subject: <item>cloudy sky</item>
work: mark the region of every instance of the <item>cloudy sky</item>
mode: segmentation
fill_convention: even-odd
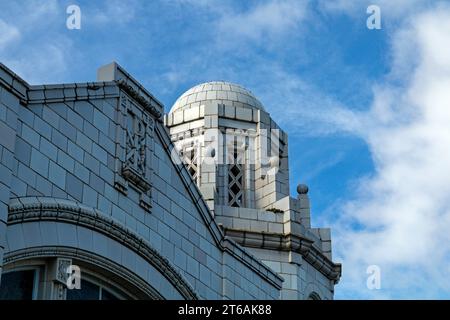
[[[343,276],[336,290],[336,298],[450,298],[450,4],[445,1],[394,0],[236,1],[219,0],[115,1],[0,1],[0,60],[32,84],[86,81],[95,80],[96,68],[114,60],[123,66],[163,102],[168,110],[178,96],[195,84],[213,80],[225,80],[238,83],[250,89],[262,102],[275,120],[289,133],[291,181],[293,193],[298,182],[310,185],[314,226],[332,226],[334,259],[343,263]],[[66,7],[71,4],[80,5],[82,15],[81,30],[67,30],[66,25]],[[368,30],[366,8],[373,3],[381,8],[381,30]],[[380,266],[381,274],[381,290],[368,290],[366,269],[372,265]]]

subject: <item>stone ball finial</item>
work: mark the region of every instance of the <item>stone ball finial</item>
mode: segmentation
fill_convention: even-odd
[[[307,194],[309,190],[308,186],[305,184],[300,184],[297,186],[297,190],[298,194]]]
[[[215,148],[214,148],[210,146],[208,146],[205,153],[205,156],[208,157],[214,158],[215,156]]]

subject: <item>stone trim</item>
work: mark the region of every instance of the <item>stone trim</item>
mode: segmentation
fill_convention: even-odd
[[[194,128],[192,129],[186,130],[186,131],[175,134],[170,135],[172,143],[173,142],[180,141],[180,140],[184,140],[197,137],[204,135],[205,131],[205,129],[201,128]]]
[[[54,221],[70,223],[82,226],[96,231],[102,233],[124,245],[134,251],[152,265],[171,282],[181,295],[187,299],[198,299],[196,293],[171,264],[167,259],[162,256],[144,239],[111,218],[105,215],[96,209],[69,200],[40,197],[27,197],[25,198],[18,198],[11,200],[9,207],[8,221],[8,225],[36,221]]]
[[[235,239],[235,241],[245,247],[262,248],[272,250],[292,251],[300,253],[305,260],[330,280],[337,282],[339,281],[341,274],[341,264],[335,264],[329,259],[319,250],[313,246],[314,241],[294,234],[285,234],[261,232],[224,228],[225,235]]]
[[[193,202],[199,212],[211,234],[217,246],[223,251],[227,252],[242,263],[257,273],[267,281],[280,290],[282,287],[283,278],[256,258],[249,252],[243,248],[230,238],[225,236],[214,219],[210,211],[195,182],[191,177],[184,165],[174,165]],[[170,155],[170,151],[175,148],[165,127],[160,123],[155,123],[155,131],[160,139],[166,152]]]
[[[124,84],[124,87],[130,88],[136,93],[140,100],[150,102],[152,106],[156,108],[162,115],[164,108],[163,104],[154,96],[148,91],[130,74],[123,68],[115,62],[110,63],[101,67],[97,70],[97,81],[112,81]]]
[[[290,251],[298,252],[303,254],[310,250],[313,243],[312,240],[291,234],[281,234],[265,232],[260,232],[245,230],[241,230],[226,228],[224,228],[225,235],[235,239],[240,244],[246,247],[261,248],[273,250]]]
[[[0,61],[0,85],[5,87],[15,95],[19,98],[21,104],[26,104],[27,100],[27,90],[29,89],[30,85],[7,67],[2,63]]]
[[[141,290],[151,299],[156,300],[162,300],[165,298],[155,289],[144,280],[137,276],[120,265],[102,257],[91,253],[84,250],[67,247],[61,247],[44,246],[40,247],[34,247],[6,253],[4,258],[5,264],[11,264],[21,260],[46,257],[59,257],[75,259],[85,262],[89,264],[98,266],[113,273]]]
[[[96,99],[119,98],[119,89],[124,91],[147,111],[159,121],[162,122],[162,113],[157,107],[161,108],[157,102],[149,101],[146,97],[142,95],[124,80],[117,80],[119,81],[97,82],[77,83],[50,85],[45,85],[29,86],[26,88],[25,95],[21,95],[21,99],[22,99],[30,104],[38,104],[77,101]]]
[[[146,110],[152,114],[158,121],[162,122],[162,112],[157,109],[154,105],[156,103],[153,103],[147,99],[137,91],[130,85],[124,80],[123,79],[117,81],[118,86],[127,93]]]
[[[28,104],[42,104],[63,102],[67,102],[89,100],[99,99],[118,98],[119,96],[119,88],[115,82],[89,82],[85,83],[75,83],[51,85],[46,85],[30,86],[27,94]]]

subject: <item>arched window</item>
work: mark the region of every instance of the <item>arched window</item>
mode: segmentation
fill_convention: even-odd
[[[113,289],[102,284],[96,281],[92,281],[84,279],[82,279],[80,289],[67,289],[66,298],[68,300],[117,300],[125,298],[124,293],[120,294],[117,289]]]
[[[321,299],[320,295],[315,292],[311,292],[309,295],[307,300],[321,300]]]
[[[39,273],[37,268],[31,268],[14,271],[6,272],[2,273],[1,277],[0,292],[0,300],[33,300],[37,298],[37,291],[38,277]]]
[[[47,259],[39,259],[19,261],[20,266],[5,270],[1,275],[0,290],[0,300],[49,300],[56,299],[79,300],[118,300],[135,299],[138,297],[133,296],[123,289],[121,284],[115,282],[116,278],[107,273],[94,272],[91,267],[83,263],[79,289],[74,288],[72,289],[54,279],[53,272],[57,271],[54,258]]]

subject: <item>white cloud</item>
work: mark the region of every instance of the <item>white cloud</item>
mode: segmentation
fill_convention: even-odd
[[[259,1],[250,4],[230,1],[210,0],[171,0],[169,3],[175,4],[184,8],[195,8],[197,15],[200,11],[206,20],[210,21],[211,29],[204,32],[211,32],[214,40],[209,45],[217,46],[219,50],[243,51],[248,46],[263,46],[267,48],[276,46],[276,44],[285,45],[289,42],[289,36],[298,36],[301,25],[308,17],[308,0],[277,0]]]
[[[8,31],[14,35],[14,41],[10,40],[4,50],[0,50],[0,60],[31,84],[37,84],[61,81],[64,77],[64,73],[67,72],[70,59],[78,54],[72,50],[72,43],[71,39],[63,34],[65,30],[65,7],[59,4],[56,0],[42,1],[33,0],[20,3],[10,3],[4,7],[2,13],[3,19],[9,23],[7,29],[2,28],[2,21],[0,18],[0,48],[2,48],[1,43],[2,38],[1,34]]]
[[[20,37],[20,31],[14,26],[7,23],[1,19],[0,20],[0,50],[4,50],[9,43],[19,39]]]
[[[335,166],[344,159],[345,155],[344,152],[337,152],[333,157],[320,159],[315,163],[313,168],[303,174],[303,180],[306,181],[310,181],[317,176],[322,173],[322,172]]]
[[[422,298],[441,297],[450,290],[450,213],[450,43],[447,38],[450,33],[450,8],[442,6],[435,10],[410,17],[409,22],[393,36],[393,69],[387,83],[374,88],[375,99],[369,112],[357,116],[361,124],[357,133],[367,142],[375,165],[375,172],[372,176],[361,179],[356,199],[342,203],[339,209],[341,215],[335,223],[334,243],[339,259],[343,260],[343,275],[342,282],[337,289],[338,296],[350,298],[354,296],[373,297]],[[366,267],[373,264],[381,266],[382,290],[369,291],[366,287]],[[393,85],[390,80],[402,81],[402,86]]]
[[[307,1],[296,1],[286,0],[284,1],[275,1],[263,2],[247,11],[241,12],[229,12],[220,18],[219,25],[220,38],[235,41],[241,39],[259,42],[264,41],[273,41],[282,34],[287,31],[291,32],[297,29],[300,22],[305,18]]]
[[[139,8],[135,0],[130,1],[108,0],[96,5],[95,9],[91,11],[90,10],[86,10],[85,20],[87,24],[93,23],[94,24],[105,25],[103,24],[116,25],[122,25],[127,23],[131,21],[135,18],[136,14],[136,8]],[[82,6],[81,8],[82,12],[84,12]]]
[[[353,134],[361,130],[360,125],[361,125],[358,113],[348,109],[343,105],[334,99],[328,96],[312,84],[307,82],[299,75],[288,72],[278,65],[276,61],[265,61],[265,64],[254,70],[249,74],[239,75],[239,77],[248,83],[248,87],[256,90],[254,93],[263,103],[275,121],[291,134],[297,133],[303,135],[320,136],[346,132]],[[265,80],[270,78],[270,82]],[[296,119],[295,123],[291,119]]]
[[[16,57],[11,56],[3,59],[4,63],[27,81],[31,84],[53,83],[57,83],[59,79],[63,77],[64,73],[68,71],[67,56],[70,51],[70,42],[63,42],[60,38],[59,42],[57,41],[47,42],[45,46],[38,47],[38,50],[32,50]]]
[[[376,0],[378,1],[370,0],[359,0],[355,1],[343,0],[335,0],[331,1],[327,0],[318,0],[319,6],[322,10],[338,13],[343,12],[353,16],[362,15],[366,15],[366,8],[371,5],[378,5],[381,9],[381,14],[393,18],[397,18],[406,17],[413,12],[415,12],[429,5],[429,1],[425,0]]]
[[[450,43],[447,39],[450,32],[450,7],[436,5],[435,9],[409,15],[398,20],[402,28],[390,30],[391,52],[386,54],[391,60],[391,71],[384,82],[373,86],[373,100],[368,111],[356,111],[346,107],[294,74],[268,64],[265,73],[270,75],[270,87],[260,87],[257,95],[269,107],[273,117],[292,134],[297,129],[301,134],[330,135],[341,132],[358,136],[367,143],[375,168],[374,172],[363,177],[355,184],[355,193],[337,202],[328,211],[329,221],[319,223],[332,225],[335,260],[343,261],[343,276],[335,291],[338,298],[426,298],[449,297],[450,285],[450,239],[450,160],[450,108]],[[382,290],[370,290],[366,288],[367,267],[374,264],[381,266]],[[259,79],[264,78],[264,73],[252,74]],[[279,96],[283,96],[283,106],[279,105]],[[334,164],[330,159],[323,164]]]

